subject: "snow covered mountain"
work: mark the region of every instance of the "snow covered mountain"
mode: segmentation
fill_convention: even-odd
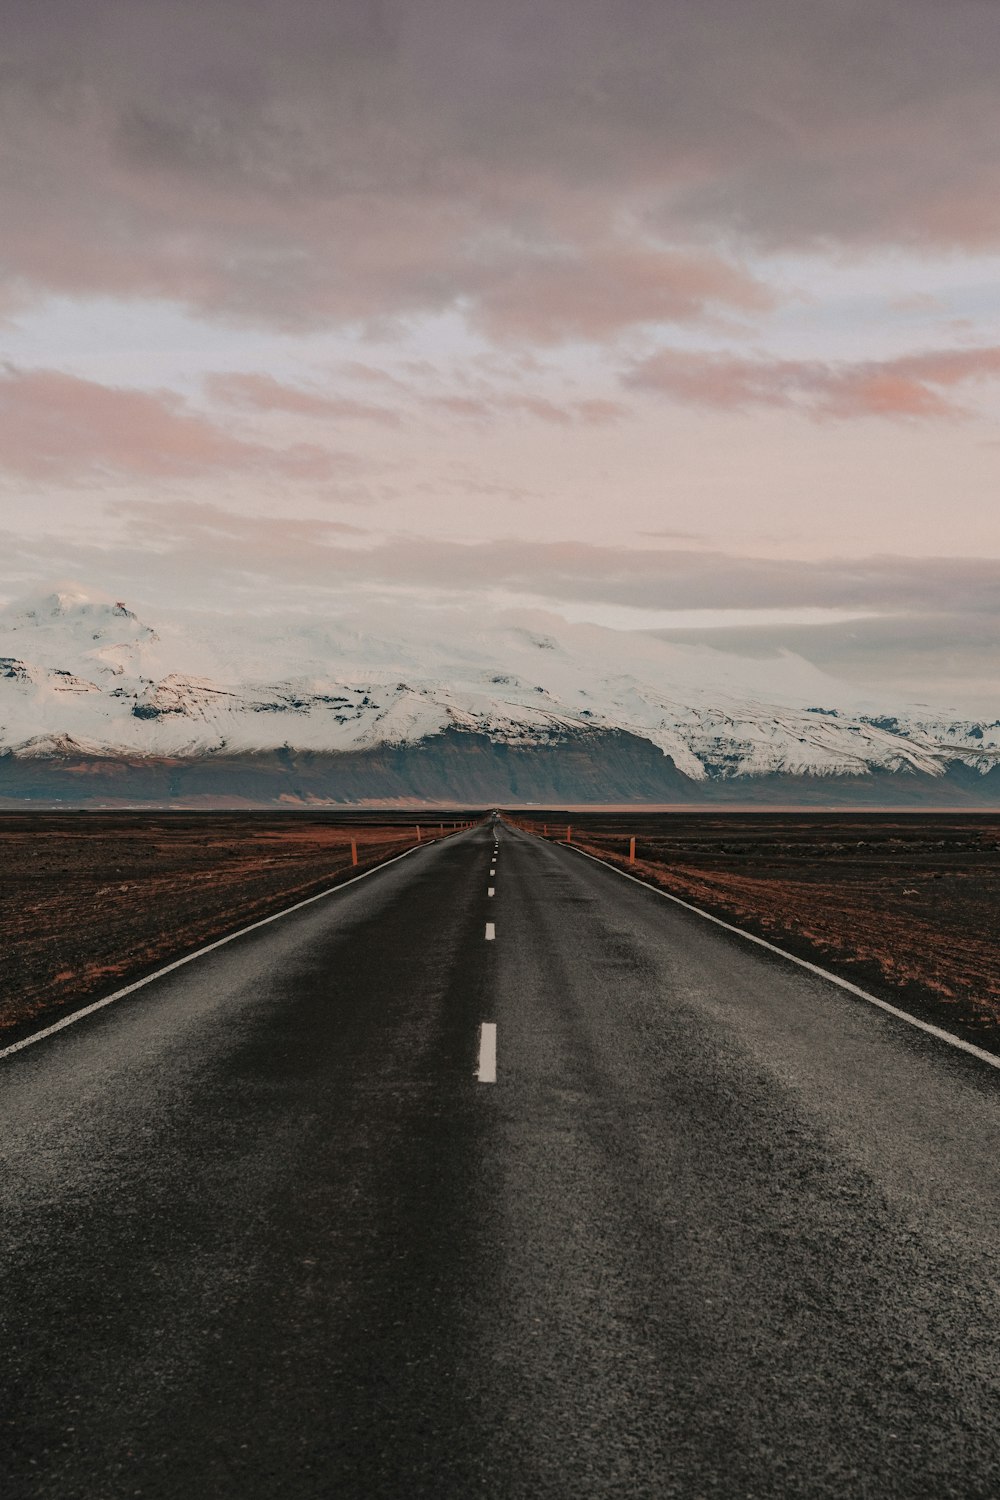
[[[253,764],[266,780],[248,796],[358,797],[441,795],[423,773],[407,782],[406,757],[428,769],[431,753],[446,752],[450,800],[537,800],[528,793],[583,801],[580,786],[595,800],[694,798],[822,777],[825,790],[916,778],[930,798],[957,775],[992,800],[1000,774],[1000,722],[979,723],[895,705],[865,703],[844,686],[791,653],[760,661],[529,613],[482,617],[432,610],[374,622],[346,612],[333,621],[262,619],[253,633],[219,618],[182,631],[145,625],[128,605],[75,588],[21,602],[0,614],[0,793],[20,796],[26,787],[98,785],[106,792],[113,763],[120,795],[177,796],[181,771],[201,767],[189,786],[224,794],[224,771]],[[172,765],[170,786],[148,778],[152,766]],[[602,794],[602,756],[608,767]]]

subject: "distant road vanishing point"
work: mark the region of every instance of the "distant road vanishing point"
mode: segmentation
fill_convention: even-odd
[[[985,1497],[1000,1494],[1000,1076],[995,1069],[593,862],[500,824],[462,832],[253,930],[0,1061],[0,1168],[3,1295],[0,1304],[0,1492],[6,1500],[265,1500],[556,1497]]]

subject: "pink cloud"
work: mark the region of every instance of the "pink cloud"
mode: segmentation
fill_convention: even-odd
[[[934,351],[882,361],[836,362],[755,359],[666,349],[636,364],[624,378],[629,387],[658,391],[678,401],[710,409],[743,410],[758,406],[800,410],[818,419],[874,417],[902,418],[957,417],[963,409],[944,394],[961,385],[1000,377],[1000,348]]]
[[[477,397],[442,395],[427,398],[427,404],[456,416],[476,420],[483,420],[491,416],[493,408],[490,401]]]
[[[580,420],[590,425],[598,425],[615,422],[627,415],[628,409],[623,403],[605,398],[590,398],[573,403]]]
[[[35,480],[57,480],[73,483],[111,474],[161,479],[255,470],[305,480],[329,479],[343,462],[323,448],[305,444],[279,450],[235,436],[191,408],[177,395],[166,390],[148,391],[117,389],[52,370],[24,370],[8,367],[0,375],[0,469]]]
[[[727,261],[708,253],[692,256],[657,251],[624,243],[590,247],[573,253],[525,254],[506,266],[482,272],[477,300],[471,306],[471,316],[495,338],[525,339],[539,343],[555,343],[566,339],[604,340],[626,328],[649,322],[689,322],[701,320],[723,308],[758,313],[773,305],[773,297],[761,282]]]
[[[279,412],[335,420],[363,420],[386,426],[398,426],[400,421],[398,413],[386,407],[345,397],[327,395],[287,385],[266,374],[225,372],[207,376],[205,386],[210,396],[228,405],[266,412]]]
[[[568,427],[578,424],[591,425],[606,424],[620,419],[628,410],[622,403],[605,399],[578,400],[563,405],[545,396],[528,393],[492,390],[476,396],[443,395],[427,397],[425,403],[461,418],[477,421],[501,420],[505,414],[523,414],[553,426]]]
[[[386,370],[357,361],[347,361],[341,367],[344,373],[357,380],[372,384],[386,385],[401,390],[405,389],[405,385]]]
[[[523,412],[552,425],[567,426],[572,424],[573,416],[569,410],[547,398],[525,394],[526,395],[508,395],[497,399],[496,404],[504,409],[515,412]]]

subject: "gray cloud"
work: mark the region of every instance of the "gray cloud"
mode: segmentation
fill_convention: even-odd
[[[974,616],[996,620],[1000,617],[1000,559],[883,556],[817,561],[739,557],[711,550],[595,546],[574,542],[536,542],[512,538],[473,543],[409,536],[383,536],[334,521],[239,515],[214,505],[171,505],[116,502],[111,508],[136,546],[154,546],[160,560],[172,560],[174,576],[193,559],[214,557],[219,580],[252,574],[332,589],[343,585],[408,587],[442,590],[504,589],[555,601],[587,602],[669,610],[809,608]]]
[[[606,338],[639,322],[697,320],[726,309],[754,313],[769,295],[722,246],[740,237],[757,245],[997,246],[1000,233],[1000,8],[975,0],[830,0],[810,7],[794,0],[529,0],[254,0],[167,0],[157,5],[124,5],[115,0],[12,0],[5,9],[0,122],[7,148],[0,178],[8,307],[39,290],[174,297],[212,315],[298,327],[456,307],[496,339]]]
[[[930,699],[963,705],[964,711],[995,720],[1000,716],[1000,633],[996,613],[939,612],[927,614],[897,613],[887,617],[871,617],[845,622],[652,631],[657,637],[683,644],[698,644],[753,657],[771,657],[785,650],[800,655],[834,676],[866,688],[885,704],[901,697],[917,702]]]

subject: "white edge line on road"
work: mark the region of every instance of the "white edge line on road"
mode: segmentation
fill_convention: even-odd
[[[496,1039],[497,1027],[495,1023],[482,1023],[481,1027],[479,1057],[477,1076],[479,1083],[496,1083]]]
[[[823,968],[718,917],[678,897],[660,889],[573,845],[564,845],[584,857],[592,860],[628,880],[726,930],[777,955],[822,978],[904,1022],[974,1057],[1000,1071],[1000,1058],[931,1023],[922,1020]]]
[[[58,1021],[0,1050],[0,1060],[24,1049],[72,1025],[88,1016],[199,958],[253,931],[268,925],[293,912],[342,891],[355,882],[382,871],[390,865],[422,848],[429,848],[442,841],[440,837],[432,843],[417,844],[365,871],[210,943],[158,969],[154,972],[78,1010]]]
[[[486,922],[485,941],[491,941],[495,940],[495,924],[492,922]]]
[[[495,890],[494,887],[488,887],[488,897],[493,898],[495,894]]]

